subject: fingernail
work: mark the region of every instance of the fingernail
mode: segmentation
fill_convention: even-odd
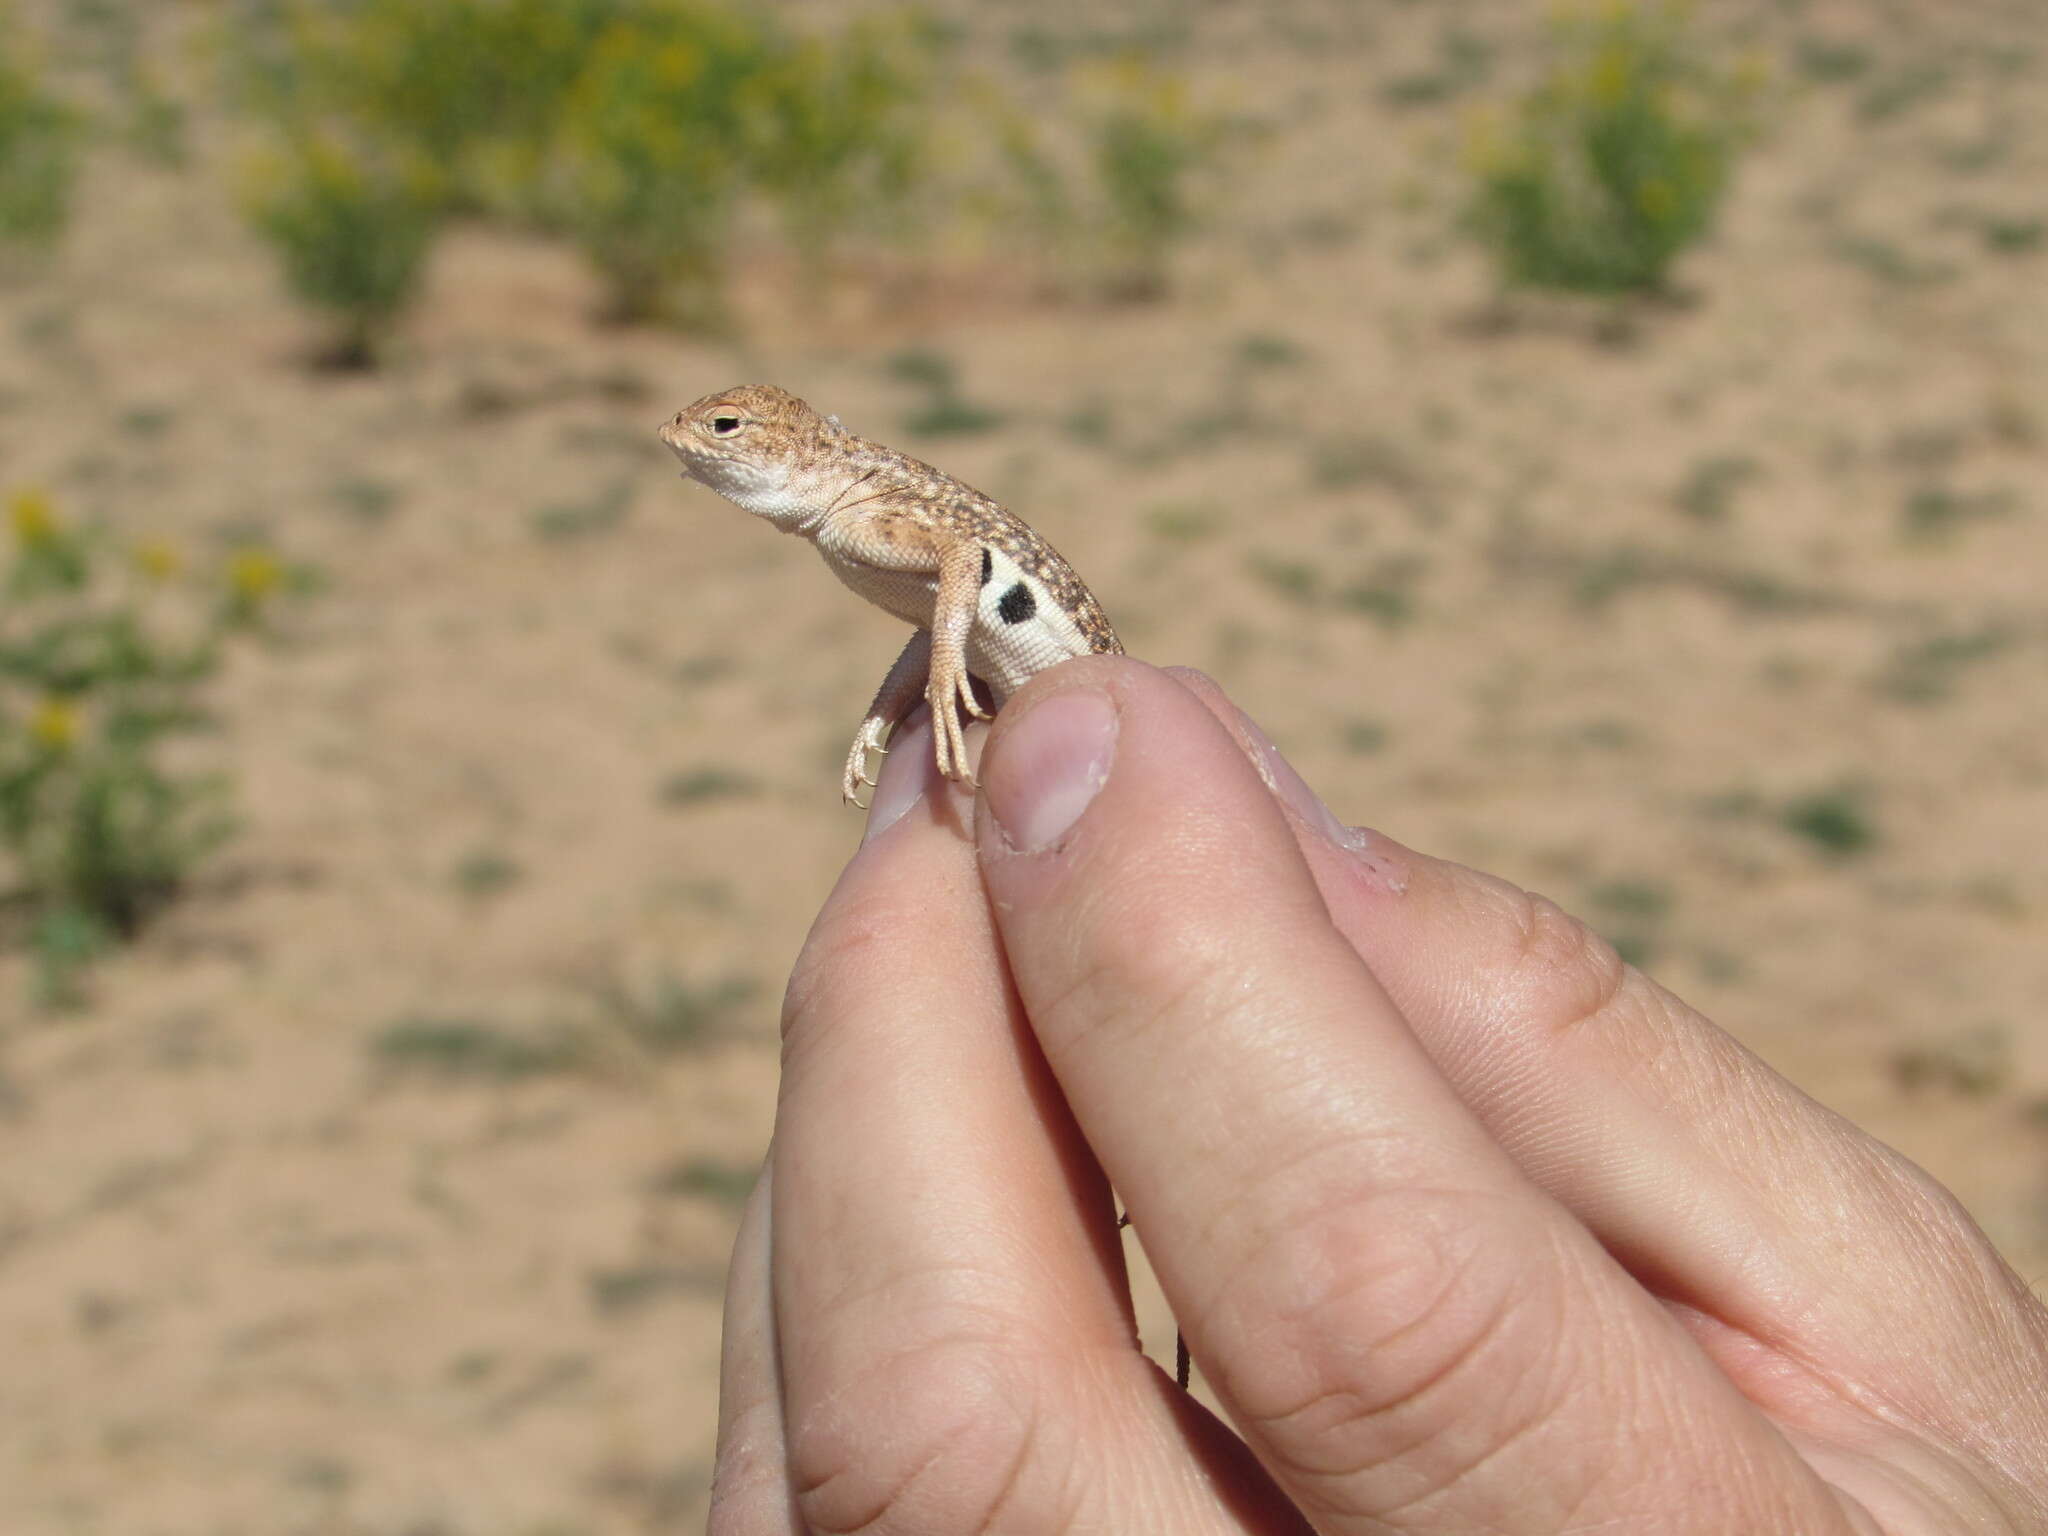
[[[1407,871],[1374,845],[1378,840],[1366,828],[1343,825],[1308,785],[1259,726],[1240,710],[1237,714],[1243,733],[1252,748],[1253,764],[1270,791],[1301,820],[1334,847],[1359,859],[1359,867],[1377,884],[1398,895],[1407,889]]]
[[[923,711],[901,724],[892,733],[868,810],[866,827],[862,839],[863,846],[879,836],[924,798],[933,771],[933,746],[929,715]]]
[[[1117,713],[1109,697],[1092,689],[1076,688],[1035,704],[1022,720],[1010,728],[984,782],[983,794],[1008,847],[1019,852],[1036,852],[1052,847],[1071,829],[1109,777],[1117,732]]]
[[[1253,748],[1254,765],[1268,789],[1303,821],[1337,847],[1357,851],[1364,835],[1360,830],[1344,826],[1285,759],[1277,747],[1258,725],[1240,711],[1240,723]]]

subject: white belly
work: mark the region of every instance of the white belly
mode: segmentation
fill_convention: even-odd
[[[990,685],[998,704],[1038,672],[1071,657],[1088,654],[1089,647],[1070,617],[1002,552],[991,551],[991,577],[980,586],[975,617],[967,642],[967,668]],[[873,604],[919,628],[930,629],[936,602],[937,576],[887,570],[828,559],[827,563],[846,586]],[[1030,616],[1016,621],[1004,617],[1004,600],[1021,582],[1031,593]],[[1009,610],[1016,613],[1018,605],[1013,599]]]

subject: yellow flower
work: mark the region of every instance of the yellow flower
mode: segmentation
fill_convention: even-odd
[[[16,493],[9,503],[9,520],[16,539],[24,548],[43,548],[55,542],[61,531],[52,499],[40,489],[26,489]]]
[[[1589,71],[1587,90],[1591,99],[1600,106],[1615,106],[1630,92],[1636,72],[1636,61],[1630,49],[1618,41],[1604,46],[1597,55]]]
[[[167,581],[176,576],[183,566],[183,556],[178,546],[166,539],[155,538],[139,541],[132,550],[132,559],[137,569],[150,581],[159,583]]]
[[[69,700],[53,696],[42,700],[31,715],[28,724],[28,734],[38,745],[53,751],[61,751],[69,747],[77,737],[79,723],[77,709]]]
[[[270,551],[254,546],[246,546],[233,552],[228,560],[226,574],[231,594],[243,605],[253,607],[259,605],[282,585],[285,573],[283,565]]]
[[[698,50],[685,41],[678,40],[661,49],[654,57],[654,76],[660,87],[672,90],[689,88],[702,72],[703,60]]]

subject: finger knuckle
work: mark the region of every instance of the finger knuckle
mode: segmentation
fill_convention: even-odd
[[[1024,1508],[1026,1475],[1034,1460],[1040,1398],[1015,1351],[990,1342],[949,1337],[884,1356],[823,1397],[789,1432],[790,1485],[805,1530],[828,1536],[857,1532],[865,1536],[966,1536],[1006,1527],[1057,1530],[1063,1523],[1052,1510]]]
[[[833,1027],[869,1006],[875,996],[887,996],[924,957],[918,948],[932,923],[922,892],[895,882],[868,880],[849,893],[838,893],[817,918],[792,968],[782,999],[780,1030],[786,1072],[794,1068],[845,1031]]]
[[[1556,1036],[1570,1036],[1611,1017],[1635,974],[1609,942],[1546,896],[1504,886],[1498,892],[1506,938],[1500,996],[1519,1018]]]
[[[890,933],[887,915],[866,905],[831,910],[820,916],[795,962],[784,992],[780,1020],[782,1038],[789,1043],[814,1032],[808,1025],[829,1009],[849,975],[860,975],[876,962],[876,952],[887,944]]]
[[[1361,1472],[1400,1461],[1429,1466],[1466,1465],[1488,1453],[1472,1439],[1516,1434],[1549,1391],[1558,1281],[1556,1267],[1537,1260],[1553,1248],[1496,1195],[1474,1190],[1383,1190],[1289,1225],[1266,1241],[1217,1314],[1219,1324],[1240,1335],[1225,1388],[1268,1453],[1310,1482],[1330,1489],[1349,1485]]]

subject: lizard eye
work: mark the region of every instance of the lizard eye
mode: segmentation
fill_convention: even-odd
[[[711,418],[710,425],[713,434],[720,437],[729,437],[737,434],[741,426],[741,418],[731,415],[720,415]]]

